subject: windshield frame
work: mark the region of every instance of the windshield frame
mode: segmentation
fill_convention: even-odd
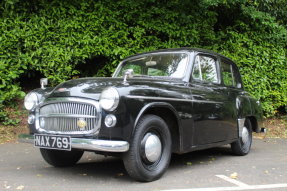
[[[159,55],[166,54],[186,54],[187,58],[187,64],[186,64],[184,72],[181,78],[177,78],[169,76],[157,76],[141,77],[144,78],[156,78],[167,79],[182,80],[186,78],[187,71],[189,67],[190,63],[190,53],[187,51],[166,51],[162,52],[157,52],[145,53],[129,57],[125,59],[120,62],[112,76],[114,78],[119,78],[121,77],[117,77],[121,69],[123,64],[127,61],[136,59],[147,56]]]

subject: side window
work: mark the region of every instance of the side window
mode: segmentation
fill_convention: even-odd
[[[232,64],[227,61],[221,60],[221,69],[222,73],[223,83],[227,86],[238,88],[242,88],[241,80],[240,79],[240,75],[238,71]]]
[[[232,65],[227,63],[223,61],[222,60],[221,65],[222,75],[224,84],[227,86],[230,86],[235,87],[235,81],[233,69]]]
[[[216,66],[216,60],[211,57],[201,55],[197,55],[199,56],[196,56],[194,65],[193,69],[192,74],[193,79],[198,80],[205,82],[219,83]]]
[[[133,69],[134,75],[140,74],[139,75],[142,73],[142,69],[140,65],[127,65],[129,66],[124,66],[122,70],[123,71],[125,71],[127,69]],[[122,76],[123,76],[123,74],[119,74]]]

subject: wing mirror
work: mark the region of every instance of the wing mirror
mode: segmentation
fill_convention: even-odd
[[[124,78],[123,82],[126,83],[128,78],[132,78],[134,73],[133,69],[128,69],[124,71]]]
[[[48,85],[48,79],[46,78],[41,78],[40,81],[41,89],[45,89],[45,86]]]

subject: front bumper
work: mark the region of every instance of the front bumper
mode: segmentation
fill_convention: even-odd
[[[125,152],[129,150],[129,143],[125,141],[104,140],[95,139],[71,138],[71,145],[72,149],[78,149],[90,151],[94,151],[113,152]],[[19,142],[34,144],[34,136],[32,135],[26,134],[22,134],[18,137]]]

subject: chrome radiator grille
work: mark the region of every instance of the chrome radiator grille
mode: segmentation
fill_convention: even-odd
[[[96,132],[99,128],[100,123],[99,121],[100,117],[99,115],[100,113],[98,105],[98,102],[93,101],[89,100],[85,100],[76,98],[69,98],[69,100],[65,101],[62,100],[60,101],[49,102],[40,107],[39,112],[38,123],[39,131],[48,133],[71,134],[88,134]]]

